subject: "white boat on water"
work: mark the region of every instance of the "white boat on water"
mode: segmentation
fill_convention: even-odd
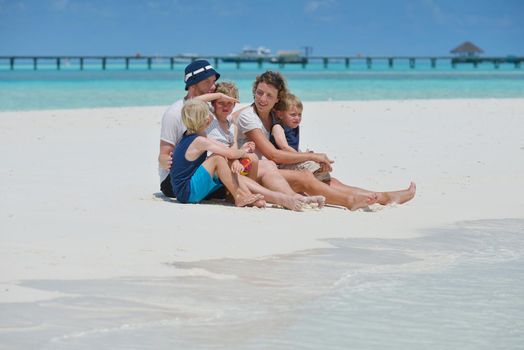
[[[269,60],[271,57],[271,50],[262,46],[257,47],[259,48],[244,47],[241,53],[236,54],[232,54],[227,57],[221,58],[225,62],[257,62],[261,60]]]
[[[276,56],[272,57],[270,60],[271,64],[272,63],[286,64],[284,63],[292,64],[304,64],[308,63],[308,58],[301,55],[300,51],[292,50],[285,50],[281,51],[278,51]]]

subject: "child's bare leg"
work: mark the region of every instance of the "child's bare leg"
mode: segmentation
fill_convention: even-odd
[[[255,181],[256,181],[258,176],[258,172],[259,160],[256,154],[252,153],[251,153],[247,155],[247,158],[249,158],[251,162],[251,168],[249,172],[248,177]]]
[[[374,192],[370,191],[360,188],[347,185],[335,178],[331,178],[330,186],[340,191],[343,191],[349,194],[353,194],[368,195],[375,193],[377,194],[377,203],[384,205],[393,203],[402,204],[414,198],[416,191],[416,187],[415,183],[411,182],[410,186],[404,190],[383,192]]]
[[[240,183],[245,183],[251,192],[256,193],[262,194],[265,200],[275,204],[280,205],[288,209],[295,211],[302,211],[303,206],[305,203],[305,199],[310,197],[304,197],[295,193],[292,195],[287,194],[270,190],[266,188],[250,178],[246,177],[240,177],[239,180]]]
[[[266,205],[266,201],[262,198],[252,203],[252,205],[259,208],[264,208]],[[245,192],[250,192],[248,188],[240,181],[239,182],[239,188]],[[231,168],[233,162],[234,161],[229,159],[228,162],[228,166]],[[258,157],[257,156],[253,154],[255,159],[258,161]],[[238,178],[241,179],[244,177],[242,176]],[[251,175],[251,172],[248,174]]]
[[[329,204],[331,204],[343,206],[351,210],[359,209],[375,203],[378,199],[376,194],[361,194],[357,193],[353,194],[349,194],[338,190],[316,179],[312,173],[307,171],[298,171],[294,170],[280,169],[280,171],[285,178],[296,192],[304,192],[311,195],[320,195],[325,197],[325,201]]]
[[[255,195],[244,189],[240,188],[237,174],[232,173],[225,158],[218,156],[214,156],[209,158],[202,164],[207,171],[211,174],[217,173],[219,178],[232,195],[236,206],[244,206],[255,203],[257,201],[264,198],[260,194]]]

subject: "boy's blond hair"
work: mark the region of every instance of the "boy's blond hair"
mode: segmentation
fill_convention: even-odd
[[[234,83],[232,82],[225,81],[220,83],[219,82],[216,86],[216,90],[214,90],[218,93],[222,93],[226,95],[234,98],[237,99],[239,98],[239,93],[238,89]]]
[[[207,126],[209,119],[210,112],[209,107],[207,103],[199,99],[191,99],[185,103],[182,109],[182,123],[186,126],[187,130],[187,134],[193,134],[197,133]]]
[[[297,108],[297,109],[301,114],[303,110],[303,106],[302,102],[297,96],[290,93],[287,93],[284,97],[279,100],[275,107],[275,110],[278,111],[284,112],[289,110],[293,107]]]

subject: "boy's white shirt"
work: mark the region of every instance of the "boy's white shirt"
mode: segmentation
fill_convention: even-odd
[[[208,137],[222,143],[228,147],[234,146],[235,140],[235,126],[232,122],[232,118],[230,114],[227,118],[229,125],[229,130],[228,134],[223,130],[217,118],[212,114],[213,119],[207,129],[206,128],[206,133]]]

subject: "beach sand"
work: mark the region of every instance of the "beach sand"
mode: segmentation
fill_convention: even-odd
[[[403,239],[422,235],[425,230],[468,220],[514,218],[524,218],[524,99],[457,100],[432,100],[345,102],[306,102],[302,127],[302,147],[325,153],[335,160],[333,175],[349,184],[379,191],[406,188],[414,180],[418,190],[415,199],[405,205],[352,212],[339,208],[309,209],[301,213],[275,208],[240,208],[214,203],[186,205],[167,200],[159,194],[157,160],[161,117],[166,107],[150,107],[11,112],[0,112],[0,194],[0,303],[32,302],[56,298],[63,294],[19,285],[22,280],[81,280],[147,276],[151,278],[188,275],[216,276],[204,269],[176,269],[170,263],[225,258],[261,258],[273,255],[331,246],[326,238],[370,238]]]

